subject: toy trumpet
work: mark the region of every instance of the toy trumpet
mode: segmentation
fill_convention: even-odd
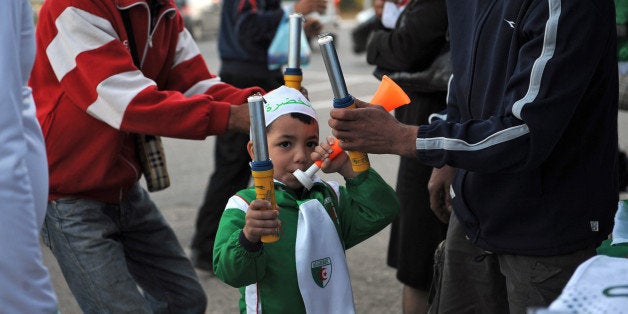
[[[277,209],[275,196],[274,183],[274,175],[273,164],[269,157],[266,134],[263,101],[263,97],[259,95],[248,96],[249,113],[251,124],[251,139],[253,144],[254,158],[250,164],[256,193],[256,198],[266,200],[271,203],[271,209]],[[261,237],[261,241],[265,243],[271,243],[279,240],[279,234],[275,235],[265,235]]]
[[[323,160],[318,160],[308,168],[305,172],[299,169],[296,170],[293,174],[304,187],[309,190],[312,188],[313,184],[312,176],[319,170],[322,164]],[[339,154],[344,151],[342,149],[338,144],[338,139],[335,139],[331,146],[333,152],[327,157],[331,160],[335,158]]]
[[[302,75],[302,71],[300,67],[300,53],[303,15],[299,13],[294,13],[289,16],[289,41],[288,64],[284,72],[284,76],[285,86],[299,90],[301,89]]]
[[[353,109],[355,108],[354,99],[347,91],[346,85],[338,59],[332,36],[330,35],[323,35],[318,39],[318,43],[321,49],[324,63],[331,83],[334,96],[333,104],[334,108],[344,108]],[[349,151],[349,155],[354,172],[362,172],[371,168],[367,153],[353,151]]]
[[[371,100],[370,103],[379,105],[385,108],[389,112],[403,105],[410,103],[410,99],[404,91],[391,79],[387,76],[383,75],[381,82]]]

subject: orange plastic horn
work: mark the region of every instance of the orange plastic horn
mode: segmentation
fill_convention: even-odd
[[[396,108],[406,104],[410,103],[410,99],[404,91],[391,79],[387,76],[383,75],[381,82],[370,103],[379,105],[385,108],[389,112]]]

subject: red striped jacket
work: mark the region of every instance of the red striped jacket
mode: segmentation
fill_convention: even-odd
[[[205,62],[176,9],[172,0],[154,0],[162,5],[155,16],[145,0],[48,0],[42,6],[37,28],[37,55],[30,82],[37,107],[37,114],[45,136],[50,175],[50,200],[68,196],[89,198],[110,202],[119,202],[133,184],[139,180],[141,173],[131,133],[139,133],[187,139],[203,139],[209,135],[220,134],[226,131],[230,106],[245,103],[247,97],[261,88],[239,89],[224,83],[209,71]],[[128,46],[128,39],[120,11],[129,10],[141,70],[134,65]]]

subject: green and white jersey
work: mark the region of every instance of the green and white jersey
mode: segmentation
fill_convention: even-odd
[[[275,196],[280,209],[279,218],[282,223],[281,239],[274,243],[265,243],[262,250],[258,252],[248,252],[240,245],[239,236],[245,222],[245,216],[250,202],[256,198],[254,187],[239,192],[230,199],[222,216],[215,241],[213,262],[215,274],[227,284],[241,289],[240,313],[246,313],[247,304],[268,313],[306,313],[305,306],[297,278],[296,253],[297,225],[299,221],[299,206],[312,200],[318,201],[333,223],[339,240],[344,249],[350,248],[379,232],[392,221],[399,211],[399,203],[394,191],[374,170],[370,169],[347,181],[345,188],[334,182],[323,182],[318,178],[310,191],[306,190],[299,196],[280,182],[275,181]],[[333,264],[338,261],[323,260],[311,262],[311,269],[302,269],[301,273],[309,272],[320,287],[324,288],[325,282],[316,278],[317,270],[322,264],[328,266],[332,273],[327,275],[333,277]]]

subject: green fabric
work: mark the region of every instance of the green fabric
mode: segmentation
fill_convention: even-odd
[[[624,243],[613,245],[611,245],[612,238],[607,240],[603,241],[601,245],[597,249],[597,255],[605,255],[613,257],[617,257],[628,258],[628,243]]]
[[[616,12],[616,25],[622,25],[626,26],[628,23],[628,0],[615,0]],[[617,41],[618,51],[618,61],[622,62],[623,61],[628,61],[628,37],[624,36],[625,37],[618,37]]]
[[[628,21],[628,0],[615,0],[616,12],[616,24],[626,24]]]
[[[628,61],[628,38],[618,38],[617,42],[618,48],[618,61],[621,62]]]
[[[275,182],[275,195],[280,211],[279,218],[282,222],[283,230],[279,241],[265,244],[260,252],[252,253],[246,251],[240,244],[238,238],[245,222],[245,212],[239,208],[226,208],[221,219],[215,242],[213,263],[216,276],[231,286],[240,287],[241,294],[240,305],[240,312],[245,314],[244,286],[258,282],[258,291],[262,305],[262,313],[305,313],[305,307],[298,286],[295,263],[295,254],[296,228],[298,220],[298,205],[306,200],[317,199],[327,211],[335,225],[345,249],[352,247],[380,231],[392,221],[399,211],[399,203],[394,190],[372,169],[347,181],[346,187],[341,186],[339,198],[328,184],[320,182],[316,183],[311,191],[305,191],[301,197],[295,197],[295,193],[279,183]],[[239,192],[233,197],[240,197],[248,204],[255,199],[255,191],[253,187]]]

